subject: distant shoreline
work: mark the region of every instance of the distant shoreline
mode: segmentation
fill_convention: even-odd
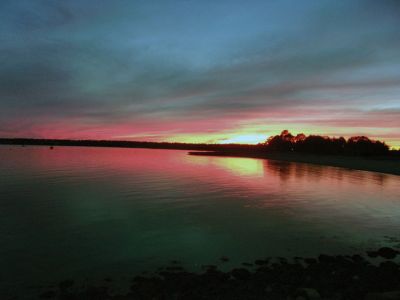
[[[259,145],[233,144],[212,144],[190,143],[159,142],[134,141],[114,140],[78,140],[56,139],[42,139],[20,138],[0,138],[0,145],[32,146],[65,146],[88,147],[101,147],[124,148],[137,148],[160,149],[192,150],[207,151],[259,151],[263,147]]]
[[[362,157],[352,156],[308,154],[304,153],[277,153],[273,152],[265,153],[255,152],[251,153],[240,152],[208,151],[190,151],[189,155],[210,156],[235,157],[269,159],[274,160],[290,162],[306,163],[344,168],[349,169],[368,171],[384,173],[395,175],[400,175],[400,159],[392,157]]]

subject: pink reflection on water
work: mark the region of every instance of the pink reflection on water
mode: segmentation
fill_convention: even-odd
[[[114,180],[131,175],[143,174],[147,176],[164,176],[178,181],[188,179],[215,184],[239,187],[245,189],[250,193],[256,193],[281,189],[294,190],[313,189],[317,192],[322,191],[358,190],[362,187],[363,191],[374,190],[382,186],[399,191],[399,176],[370,172],[300,163],[281,162],[279,161],[245,158],[194,156],[187,155],[187,151],[142,149],[106,148],[74,147],[56,147],[52,150],[47,147],[13,147],[1,146],[0,151],[1,159],[0,168],[9,170],[11,172],[24,172],[28,171],[44,173],[52,177],[52,174],[77,176],[82,180],[101,174]]]

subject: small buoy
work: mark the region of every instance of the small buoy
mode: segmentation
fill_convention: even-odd
[[[50,146],[50,150],[53,150],[55,148],[52,146]]]

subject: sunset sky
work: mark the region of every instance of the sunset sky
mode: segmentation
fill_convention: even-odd
[[[282,130],[338,136],[364,135],[385,141],[391,146],[400,147],[400,1],[388,0],[250,1],[186,1],[82,0],[77,1],[37,0],[0,0],[0,137],[15,137],[136,140],[221,143],[234,142],[259,142]]]

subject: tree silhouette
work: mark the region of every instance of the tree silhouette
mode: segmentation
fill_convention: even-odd
[[[370,155],[387,155],[389,152],[389,147],[383,142],[372,140],[364,136],[358,136],[352,137],[347,140],[343,137],[337,138],[331,138],[326,136],[312,135],[306,136],[305,134],[301,133],[294,136],[287,130],[283,130],[280,135],[272,136],[264,143],[265,148],[269,151],[300,152],[304,153],[325,154],[338,154],[361,155],[367,156]]]

